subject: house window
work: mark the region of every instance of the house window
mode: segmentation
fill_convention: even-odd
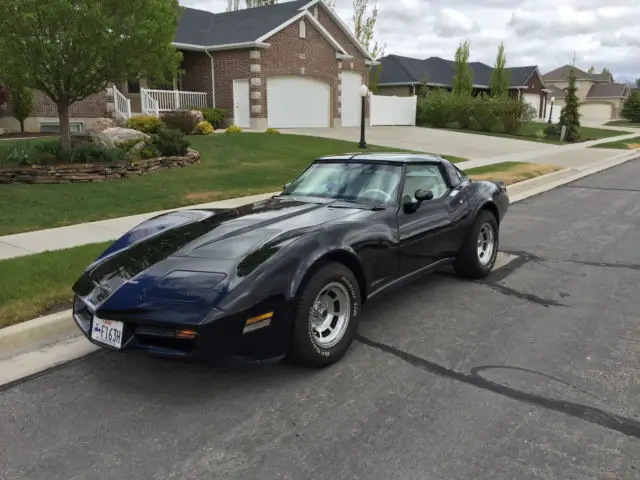
[[[306,38],[306,24],[303,20],[299,22],[299,37],[302,38]]]

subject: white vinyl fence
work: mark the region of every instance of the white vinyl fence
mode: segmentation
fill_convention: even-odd
[[[370,95],[370,126],[380,125],[393,126],[407,125],[414,126],[416,118],[417,96],[400,97],[396,96]]]

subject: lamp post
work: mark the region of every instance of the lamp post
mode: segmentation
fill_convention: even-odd
[[[549,118],[548,123],[551,124],[552,122],[552,118],[553,106],[555,101],[555,97],[553,95],[550,100],[551,100],[551,104]]]
[[[359,92],[361,97],[361,126],[360,137],[359,148],[366,149],[367,145],[365,139],[365,117],[366,99],[369,94],[369,88],[365,85],[361,85]]]

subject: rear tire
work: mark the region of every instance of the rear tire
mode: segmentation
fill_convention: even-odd
[[[493,213],[487,210],[481,210],[478,215],[469,235],[455,260],[453,266],[457,274],[472,279],[478,279],[483,278],[489,275],[495,263],[499,246],[499,231],[497,219]]]
[[[337,362],[345,355],[353,341],[358,325],[361,307],[360,289],[357,280],[351,270],[341,263],[333,262],[322,267],[311,275],[299,294],[295,314],[291,348],[289,356],[294,363],[313,368],[321,368]]]

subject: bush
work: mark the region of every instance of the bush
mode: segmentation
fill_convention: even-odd
[[[158,134],[154,135],[151,140],[150,146],[157,151],[160,155],[167,156],[178,156],[186,154],[188,148],[190,144],[188,140],[184,138],[184,134],[180,131],[165,128],[159,131]]]
[[[464,129],[471,129],[473,118],[472,116],[473,112],[474,98],[470,95],[458,95],[456,96],[452,96],[452,107],[453,113],[452,118],[457,123],[459,128]]]
[[[535,109],[521,100],[508,97],[499,100],[497,108],[498,115],[501,121],[505,133],[510,134],[518,133],[523,123],[532,121],[535,114]]]
[[[549,140],[559,140],[560,138],[561,130],[561,126],[557,124],[550,124],[545,127],[543,131],[544,137],[545,138]]]
[[[214,130],[220,128],[225,117],[225,113],[224,110],[216,108],[199,108],[195,109],[202,113],[205,120],[210,123]]]
[[[128,120],[127,124],[128,128],[134,129],[141,132],[148,134],[155,134],[165,125],[161,119],[154,116],[146,115],[139,115],[133,117]]]
[[[445,127],[452,121],[453,111],[453,104],[451,94],[444,90],[440,89],[434,89],[418,100],[416,120],[417,125],[428,125],[436,127]]]
[[[265,131],[266,134],[280,134],[280,133],[277,129],[271,128],[267,128]]]
[[[498,118],[496,108],[496,100],[492,97],[484,93],[473,98],[472,106],[473,128],[485,132],[491,132],[496,129],[498,122]]]
[[[11,100],[13,104],[13,117],[19,122],[21,134],[25,133],[24,121],[31,115],[35,102],[35,95],[34,90],[21,86],[11,89],[10,90]]]
[[[198,118],[187,110],[170,112],[163,115],[162,119],[168,129],[178,130],[186,134],[191,134],[194,130],[199,122]]]
[[[91,146],[83,146],[72,149],[69,156],[69,161],[73,163],[83,163],[106,162],[115,162],[123,160],[126,152],[123,148],[106,148],[95,145]]]
[[[205,120],[206,121],[199,122],[196,126],[196,131],[201,134],[206,135],[212,134],[214,133],[214,129],[210,122]]]
[[[632,122],[640,122],[640,91],[635,90],[625,101],[621,113],[622,117]]]
[[[225,131],[225,133],[241,133],[242,131],[242,130],[239,126],[235,125],[230,125]]]

